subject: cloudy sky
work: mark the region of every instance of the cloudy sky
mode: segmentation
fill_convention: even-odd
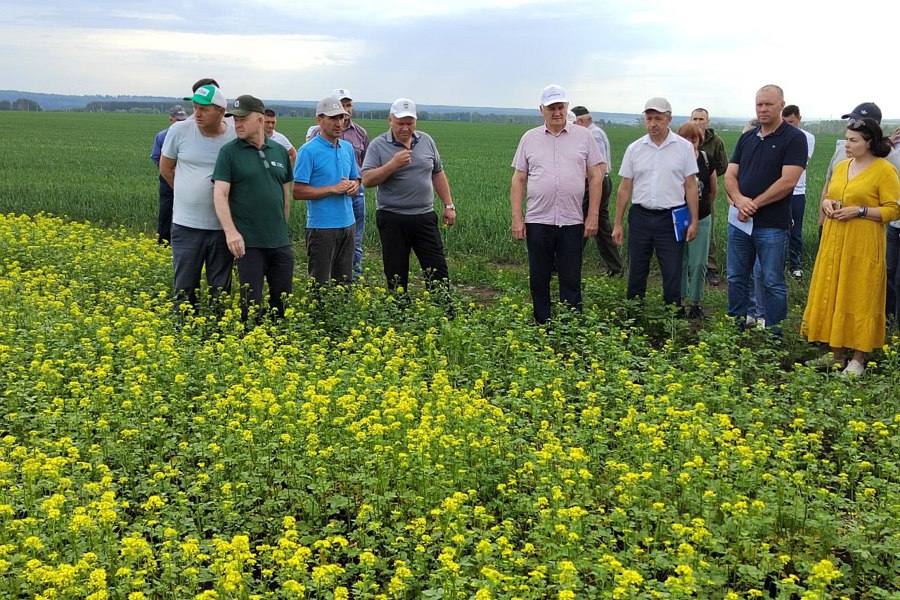
[[[876,101],[887,118],[900,118],[900,85],[896,77],[896,18],[900,13],[894,0],[869,0],[866,13],[885,17],[864,19],[859,9],[830,3],[729,0],[575,0],[571,1],[491,0],[348,0],[332,3],[303,0],[186,0],[178,2],[49,0],[34,3],[0,0],[0,88],[63,94],[122,94],[183,96],[200,76],[216,77],[228,97],[248,92],[269,100],[316,100],[337,86],[351,89],[357,101],[389,102],[402,95],[420,103],[527,108],[537,105],[541,88],[551,82],[565,86],[572,101],[597,111],[638,113],[649,96],[666,95],[677,114],[686,114],[697,105],[708,106],[713,116],[752,117],[754,91],[767,82],[782,85],[788,102],[798,104],[805,118],[838,118],[861,101]]]

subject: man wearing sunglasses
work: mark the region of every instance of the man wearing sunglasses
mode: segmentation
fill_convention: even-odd
[[[242,320],[247,321],[251,306],[261,309],[264,278],[269,286],[269,308],[276,319],[284,316],[284,296],[291,293],[294,263],[287,225],[293,180],[289,154],[285,148],[265,135],[265,107],[262,101],[250,95],[243,95],[235,99],[226,114],[234,118],[237,139],[225,145],[219,153],[213,174],[215,210],[224,230],[227,246],[237,262],[241,293]]]
[[[351,281],[354,252],[355,222],[352,200],[359,190],[360,176],[351,144],[341,138],[345,120],[349,115],[338,98],[332,96],[318,101],[315,118],[320,132],[300,148],[294,171],[293,199],[307,201],[306,243],[308,258],[308,274],[319,286],[330,282],[345,283]]]

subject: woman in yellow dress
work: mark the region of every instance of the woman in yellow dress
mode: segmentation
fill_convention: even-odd
[[[845,148],[848,159],[836,165],[822,208],[826,218],[812,277],[807,304],[800,331],[812,342],[826,342],[831,348],[831,352],[810,363],[824,366],[847,363],[843,374],[857,376],[864,372],[864,354],[883,345],[885,334],[886,255],[886,223],[900,217],[900,186],[897,169],[883,158],[889,154],[891,148],[878,123],[868,118],[850,120],[847,127]],[[845,349],[853,349],[852,359],[846,363]]]

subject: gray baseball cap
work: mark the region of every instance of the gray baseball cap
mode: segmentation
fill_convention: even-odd
[[[319,101],[316,108],[316,116],[324,116],[331,117],[341,115],[350,115],[344,108],[340,100],[332,95]]]

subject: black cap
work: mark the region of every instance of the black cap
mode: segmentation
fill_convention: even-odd
[[[851,118],[858,119],[866,117],[873,119],[880,124],[882,119],[882,113],[879,107],[875,104],[871,102],[864,102],[857,106],[849,113],[842,116],[841,119],[847,119]]]
[[[260,114],[264,114],[265,108],[264,103],[260,100],[250,95],[240,95],[232,103],[232,105],[226,113],[226,116],[239,116],[243,117],[255,112]]]
[[[586,107],[582,106],[576,106],[571,109],[572,112],[577,116],[581,116],[588,115],[589,111]]]

